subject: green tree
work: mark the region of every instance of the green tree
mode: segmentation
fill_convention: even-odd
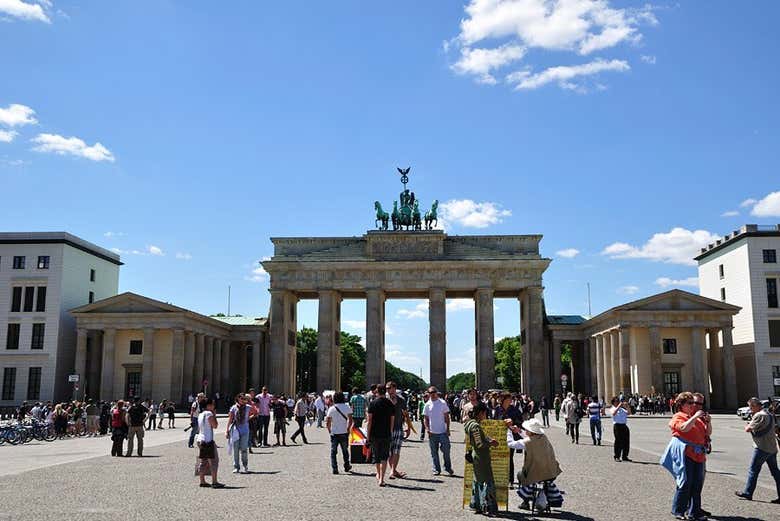
[[[361,339],[359,336],[350,334],[342,331],[340,335],[341,373],[341,384],[342,390],[350,391],[354,386],[363,391],[366,387],[365,376],[364,371],[366,354],[365,349],[361,344]]]
[[[521,383],[521,362],[522,350],[519,336],[514,337],[506,337],[496,342],[494,347],[496,362],[496,376],[504,378],[501,387],[510,391],[519,391]]]
[[[296,389],[305,391],[316,389],[317,373],[317,333],[316,329],[303,327],[297,334],[297,356],[296,379]]]
[[[452,376],[447,379],[447,390],[459,392],[463,390],[475,387],[476,376],[474,372],[461,372],[463,373],[458,373]]]
[[[386,361],[385,364],[386,381],[392,381],[396,383],[399,389],[404,390],[409,389],[414,391],[421,390],[427,386],[426,382],[418,376],[412,373],[403,370]]]

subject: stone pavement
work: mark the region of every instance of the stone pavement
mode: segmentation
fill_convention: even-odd
[[[0,520],[52,520],[75,519],[126,520],[145,519],[186,520],[285,519],[308,520],[396,519],[411,518],[423,520],[479,519],[461,508],[462,479],[431,475],[428,446],[415,439],[404,444],[401,468],[409,473],[409,479],[394,481],[386,489],[377,488],[370,465],[356,465],[352,475],[330,473],[328,440],[325,429],[308,428],[311,445],[263,449],[250,456],[251,475],[233,475],[225,448],[220,449],[221,464],[220,479],[229,486],[224,490],[198,489],[194,471],[195,452],[187,448],[182,430],[149,433],[144,458],[113,458],[95,454],[107,454],[111,446],[108,438],[64,440],[46,445],[21,457],[12,453],[34,447],[0,447],[0,467],[5,474],[0,481]],[[584,428],[580,446],[571,444],[558,426],[548,431],[564,471],[557,483],[566,494],[564,508],[551,517],[575,521],[625,519],[670,520],[669,509],[674,486],[671,476],[657,464],[658,456],[636,448],[631,452],[635,463],[614,463],[610,443],[594,448]],[[704,507],[713,512],[713,519],[735,520],[780,520],[780,507],[768,503],[775,493],[764,486],[757,490],[754,502],[737,501],[733,494],[744,477],[709,473],[704,487]],[[457,476],[462,476],[463,462],[462,426],[453,424],[452,456]],[[510,490],[510,511],[503,515],[511,519],[531,518],[518,510],[519,501]],[[24,458],[40,460],[50,466],[18,471],[9,469],[23,463]],[[632,425],[634,434],[650,428],[652,420],[636,419]],[[84,454],[63,461],[53,450]],[[514,457],[518,468],[522,465],[522,455]],[[178,437],[179,442],[156,444]]]

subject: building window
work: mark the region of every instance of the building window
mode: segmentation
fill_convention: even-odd
[[[776,254],[776,250],[774,249],[764,249],[763,252],[763,262],[766,263],[776,263],[777,261]]]
[[[50,260],[50,256],[38,256],[38,261],[37,268],[40,269],[49,269]]]
[[[663,354],[677,354],[677,344],[675,338],[668,338],[663,340]]]
[[[679,371],[664,371],[664,390],[666,395],[669,396],[680,393],[680,375]]]
[[[766,279],[767,293],[767,304],[769,308],[778,308],[777,280],[778,279],[770,278]]]
[[[12,292],[11,312],[20,312],[21,310],[22,295],[23,289],[22,287],[13,287]]]
[[[30,367],[28,373],[28,379],[27,400],[39,400],[40,398],[41,375],[42,371],[42,367]]]
[[[36,323],[32,325],[32,330],[31,349],[43,349],[44,345],[45,327],[45,323]]]
[[[768,320],[769,332],[769,343],[770,347],[780,347],[780,320]]]
[[[130,347],[129,354],[132,355],[141,355],[143,350],[143,341],[141,340],[131,340],[130,343]]]
[[[91,282],[95,282],[95,269],[90,269],[90,280]]]
[[[718,266],[719,274],[719,278],[722,279],[724,278],[724,266],[725,265],[721,264]]]
[[[773,366],[772,370],[774,390],[774,395],[776,396],[780,395],[780,366]]]
[[[128,371],[126,381],[126,396],[130,398],[140,396],[141,390],[141,371]]]
[[[4,369],[2,393],[1,399],[7,401],[14,400],[15,393],[16,377],[16,368],[5,367]]]
[[[721,287],[720,292],[721,301],[725,302],[726,300],[726,289]]]
[[[19,350],[20,323],[9,323],[7,330],[6,349],[11,350]]]
[[[24,301],[23,312],[32,312],[34,307],[34,301],[35,287],[24,287]]]
[[[23,256],[14,256],[13,259],[13,269],[25,269],[25,259],[27,259]]]
[[[47,287],[38,287],[37,290],[36,303],[36,307],[35,312],[45,312],[46,304],[46,299]]]
[[[94,292],[92,291],[90,291],[88,297],[88,303],[90,303],[90,304],[94,302]]]

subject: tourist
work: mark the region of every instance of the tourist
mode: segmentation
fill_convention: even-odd
[[[142,458],[143,452],[144,427],[147,417],[148,411],[145,406],[141,403],[140,398],[136,397],[132,406],[128,409],[127,416],[129,425],[128,428],[128,440],[126,457],[131,457],[134,446],[134,438],[137,438],[138,444],[137,455]]]
[[[553,406],[555,413],[555,417],[557,423],[560,420],[561,400],[560,394],[556,394],[553,402]]]
[[[253,453],[252,449],[258,447],[261,443],[259,436],[259,402],[255,388],[250,388],[248,392],[247,402],[253,410],[253,414],[250,418],[249,422],[250,434],[250,445],[249,452]]]
[[[568,420],[566,416],[566,411],[567,413],[568,406],[571,401],[571,393],[567,393],[563,399],[561,403],[561,411],[563,414],[565,425],[565,434],[568,436],[570,433],[570,429],[571,425]]]
[[[424,411],[425,403],[428,401],[429,397],[428,393],[426,392],[421,400],[419,400],[418,407],[418,415],[421,426],[420,440],[424,442],[425,436],[425,428]]]
[[[175,429],[175,408],[173,400],[169,400],[165,409],[168,419],[168,429]]]
[[[511,393],[502,393],[498,398],[499,405],[493,412],[492,419],[503,420],[508,428],[514,425],[520,426],[523,421],[523,416],[519,409],[512,403],[512,397]],[[514,450],[509,448],[509,482],[510,488],[514,483]],[[471,405],[475,408],[480,402]]]
[[[562,472],[556,458],[554,450],[544,431],[541,423],[536,419],[523,421],[522,428],[513,425],[507,433],[507,445],[514,450],[524,450],[524,462],[522,470],[517,475],[519,486],[516,492],[522,500],[521,508],[530,508],[530,503],[535,497],[535,488],[541,487],[545,494],[548,506],[559,507],[563,504],[563,497],[554,482],[558,475]],[[526,435],[519,440],[515,440],[513,434],[522,434]]]
[[[270,424],[272,395],[268,394],[268,388],[263,385],[262,392],[257,397],[257,403],[259,412],[257,421],[258,427],[258,436],[257,434],[258,443],[262,443],[262,447],[269,447],[268,438]]]
[[[64,408],[63,409],[63,404],[58,404],[54,407],[53,416],[53,423],[56,433],[58,437],[62,437],[66,435],[68,424],[68,415]]]
[[[295,401],[292,396],[291,396],[286,399],[285,403],[287,407],[288,416],[287,419],[292,419],[293,415],[293,410],[295,405]],[[284,394],[283,397],[284,399]]]
[[[359,393],[358,387],[353,387],[349,404],[353,412],[353,420],[354,424],[357,428],[361,428],[365,418],[366,404],[365,396]]]
[[[316,411],[317,417],[317,428],[321,428],[323,427],[322,423],[325,416],[326,407],[325,402],[322,396],[318,395],[314,403]]]
[[[229,411],[229,415],[227,423],[226,437],[232,445],[233,461],[233,473],[239,473],[241,470],[239,463],[239,457],[243,466],[243,472],[248,474],[249,420],[251,409],[244,394],[240,393],[235,396],[235,403]]]
[[[86,409],[87,427],[87,431],[89,436],[96,436],[98,431],[99,415],[99,410],[97,405],[89,398]]]
[[[439,450],[441,450],[444,460],[444,466],[445,470],[450,476],[455,475],[451,465],[450,452],[450,424],[449,409],[445,401],[439,398],[438,394],[438,390],[435,386],[431,386],[428,390],[429,398],[424,407],[424,420],[426,429],[429,434],[429,445],[431,456],[434,475],[441,475],[441,468],[439,456]]]
[[[276,437],[276,443],[272,446],[280,446],[280,436],[281,434],[282,445],[286,447],[286,436],[287,414],[287,407],[284,399],[274,396],[273,395],[270,407],[274,417],[274,433]]]
[[[588,411],[590,427],[590,432],[594,445],[601,445],[602,433],[602,427],[601,416],[603,412],[602,408],[597,398],[594,395],[588,405],[587,411]]]
[[[334,405],[329,408],[326,414],[326,427],[330,435],[331,446],[330,453],[331,468],[333,474],[338,474],[337,457],[337,450],[340,446],[341,449],[345,472],[350,472],[351,468],[349,453],[349,447],[348,440],[354,421],[351,407],[345,403],[345,397],[343,392],[337,392],[334,396]]]
[[[158,405],[152,400],[149,400],[149,404],[148,408],[149,410],[148,421],[148,425],[146,430],[156,430],[156,421],[158,409]]]
[[[472,388],[468,390],[467,398],[468,396],[468,401],[461,405],[461,422],[464,423],[470,419],[471,419],[470,411],[480,402],[480,398],[478,393],[476,389]],[[489,413],[493,410],[490,408]],[[426,395],[426,402],[428,397]]]
[[[546,397],[542,396],[539,403],[539,407],[542,417],[543,426],[546,428],[549,427],[549,408]]]
[[[376,388],[377,398],[370,402],[368,409],[366,443],[370,446],[372,459],[376,469],[376,477],[378,485],[383,488],[386,484],[385,478],[391,443],[391,436],[395,413],[395,407],[391,401],[386,398],[386,386],[377,384]]]
[[[127,425],[124,408],[124,404],[123,400],[118,400],[115,406],[111,411],[112,446],[111,453],[112,456],[121,457],[123,454],[123,443],[127,433]]]
[[[101,401],[100,410],[99,427],[100,431],[100,435],[106,435],[108,432],[111,417],[110,412],[110,406],[106,401]]]
[[[703,400],[698,399],[690,392],[678,393],[675,404],[678,412],[674,414],[669,424],[673,436],[661,460],[661,465],[672,473],[676,481],[676,488],[672,504],[672,514],[678,519],[705,519],[709,513],[701,509],[701,496],[704,479],[706,456],[706,438],[711,435],[712,429],[708,414],[702,410]]]
[[[780,471],[777,464],[778,442],[776,438],[776,424],[775,411],[768,411],[762,408],[761,403],[756,397],[751,397],[747,404],[752,412],[752,417],[749,423],[745,426],[744,430],[752,435],[753,453],[748,473],[747,481],[742,492],[736,492],[737,496],[743,499],[751,500],[757,484],[758,476],[764,463],[766,463],[775,482],[778,498],[770,502],[780,505]]]
[[[579,444],[579,429],[583,413],[581,402],[573,393],[569,393],[566,400],[564,402],[562,408],[567,425],[569,433],[571,437],[571,443]]]
[[[206,397],[204,393],[200,392],[190,406],[190,423],[191,431],[189,436],[188,447],[193,448],[196,436],[199,432],[199,416],[202,411],[202,403]],[[161,410],[160,414],[162,414]]]
[[[630,431],[627,424],[627,418],[629,414],[629,406],[625,401],[621,401],[618,397],[613,397],[611,401],[612,407],[610,411],[613,423],[614,447],[614,459],[616,462],[625,461],[623,462],[632,461],[628,458],[630,447]]]
[[[200,479],[200,487],[223,488],[224,484],[218,482],[218,470],[219,460],[218,453],[214,437],[214,429],[218,428],[218,424],[215,412],[215,403],[213,399],[206,399],[204,394],[202,408],[202,412],[199,413],[197,421],[198,423],[197,429],[199,433],[197,437],[198,449],[198,463],[196,469],[196,474]],[[211,474],[211,484],[206,483],[205,476]]]
[[[498,509],[496,491],[491,461],[490,448],[498,446],[498,442],[486,436],[480,424],[487,418],[488,414],[487,406],[480,402],[471,408],[469,420],[465,422],[464,431],[471,448],[471,452],[466,454],[466,460],[473,464],[473,476],[471,497],[469,505],[475,512],[491,516],[497,515]]]
[[[404,439],[409,436],[410,430],[407,425],[408,421],[407,406],[406,402],[397,392],[397,386],[395,382],[389,381],[386,385],[388,397],[394,407],[394,419],[392,428],[390,454],[388,462],[390,467],[390,473],[389,478],[392,479],[398,478],[403,479],[407,474],[397,469]]]
[[[164,398],[160,404],[158,418],[158,422],[157,429],[164,429],[163,424],[166,412],[167,406],[168,401]]]
[[[296,444],[295,437],[300,435],[304,444],[308,444],[304,429],[308,410],[308,405],[306,397],[306,393],[300,393],[297,401],[294,405],[294,414],[295,420],[298,425],[298,429],[291,435],[291,441]]]

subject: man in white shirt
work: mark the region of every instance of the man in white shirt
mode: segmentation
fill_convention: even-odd
[[[326,415],[326,426],[330,434],[331,440],[331,452],[330,452],[332,471],[333,474],[338,474],[337,461],[337,450],[340,446],[344,463],[344,472],[350,472],[351,468],[348,449],[348,443],[349,433],[353,424],[352,410],[350,406],[345,403],[345,397],[343,392],[337,392],[334,396],[334,405],[329,408]]]
[[[432,386],[427,390],[430,397],[423,410],[425,427],[429,434],[429,444],[434,475],[441,475],[441,467],[439,457],[439,450],[443,453],[445,471],[451,476],[454,475],[451,463],[450,452],[450,411],[445,401],[440,398],[436,387]]]
[[[318,395],[314,403],[316,411],[317,417],[317,428],[321,428],[323,427],[322,423],[325,416],[326,409],[324,400],[321,395]]]
[[[616,462],[623,461],[632,461],[628,458],[630,446],[630,432],[627,423],[627,418],[630,412],[629,405],[624,401],[617,398],[613,398],[610,412],[613,422],[614,448],[614,459]]]

